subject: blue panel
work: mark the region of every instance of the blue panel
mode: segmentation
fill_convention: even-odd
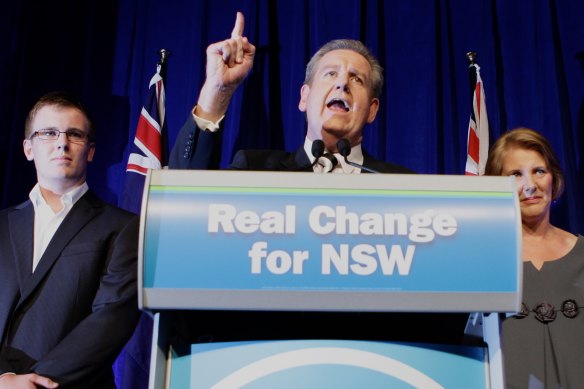
[[[225,192],[215,189],[175,190],[160,187],[151,190],[149,202],[145,240],[145,287],[168,288],[263,290],[267,289],[314,290],[346,289],[368,291],[511,292],[517,290],[517,235],[512,195],[470,193],[465,197],[459,193],[433,192],[425,195],[387,191],[380,193],[376,191],[334,195],[316,190],[290,193],[261,191]],[[283,233],[271,233],[277,225],[282,224]],[[450,220],[448,229],[438,224],[441,220]],[[209,216],[233,212],[233,217]],[[385,222],[386,218],[396,218],[399,222]],[[321,232],[328,226],[332,226],[330,231]],[[223,222],[211,223],[220,218]],[[250,222],[255,217],[258,224]]]
[[[258,389],[263,388],[295,387],[307,389],[331,387],[339,389],[360,387],[365,388],[410,388],[414,387],[433,388],[470,388],[479,389],[486,388],[486,373],[483,348],[473,347],[428,346],[424,345],[376,342],[322,340],[304,341],[250,342],[216,343],[191,346],[191,354],[183,357],[173,357],[171,371],[171,388],[186,388],[185,382],[190,378],[190,388],[226,388],[241,387]]]

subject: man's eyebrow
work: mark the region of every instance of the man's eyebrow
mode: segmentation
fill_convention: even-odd
[[[348,70],[349,74],[356,75],[366,78],[367,77],[366,73],[365,73],[353,68],[351,68]]]
[[[358,76],[365,80],[369,80],[369,78],[370,78],[366,72],[363,72],[353,67],[350,67],[348,70],[349,74]]]
[[[48,127],[44,127],[37,130],[35,131],[43,131],[47,130],[60,131],[59,128],[58,128],[54,126],[50,126]],[[85,132],[83,129],[75,127],[69,127],[64,130],[65,131],[73,130],[78,131]]]
[[[349,66],[346,71],[350,74],[358,75],[362,76],[366,76],[365,72],[361,71],[355,67],[353,66]],[[338,69],[342,67],[343,67],[343,65],[331,63],[332,64],[328,64],[324,65],[320,68],[321,70],[334,69]]]

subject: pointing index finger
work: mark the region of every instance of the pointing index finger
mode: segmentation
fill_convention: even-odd
[[[235,24],[231,34],[231,38],[241,38],[243,34],[244,28],[244,17],[242,13],[241,12],[237,12]]]

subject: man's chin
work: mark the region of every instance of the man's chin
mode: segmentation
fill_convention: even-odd
[[[323,138],[328,135],[328,136],[332,136],[339,139],[345,136],[350,133],[352,129],[345,123],[330,123],[326,122],[323,126],[321,131]]]
[[[325,144],[325,148],[330,151],[336,151],[336,145],[339,139],[345,138],[350,141],[349,136],[350,131],[343,129],[334,129],[326,128],[328,129],[323,128],[321,132],[322,139]]]

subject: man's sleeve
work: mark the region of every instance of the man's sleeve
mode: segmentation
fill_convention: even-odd
[[[170,154],[168,167],[171,169],[219,169],[221,159],[222,139],[222,132],[221,127],[216,131],[201,130],[196,123],[193,115],[189,115],[187,120],[179,132]]]

